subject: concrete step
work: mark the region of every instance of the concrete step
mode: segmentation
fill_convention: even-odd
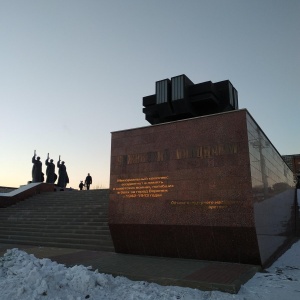
[[[98,220],[96,221],[83,221],[85,222],[78,220],[73,221],[67,220],[60,220],[59,224],[57,220],[46,220],[46,222],[42,222],[39,220],[23,220],[25,221],[19,220],[14,220],[14,222],[17,221],[23,226],[36,225],[43,226],[54,225],[61,226],[70,225],[75,226],[75,225],[94,226],[102,226],[104,222],[108,223],[105,221]],[[1,222],[1,225],[8,224],[12,224],[9,222]]]
[[[53,218],[37,219],[19,218],[15,218],[11,220],[1,220],[0,222],[8,224],[10,222],[18,222],[21,224],[40,224],[40,226],[48,225],[48,224],[52,225],[55,224],[60,225],[77,224],[92,225],[94,226],[99,224],[99,222],[107,222],[107,220],[103,218],[102,219],[98,218],[88,218],[84,219],[80,218],[71,218],[61,219]]]
[[[0,243],[18,244],[31,245],[41,246],[48,247],[66,248],[79,249],[90,250],[101,251],[114,252],[114,247],[111,245],[107,245],[103,244],[99,245],[89,244],[80,244],[82,243],[77,244],[61,243],[63,242],[58,243],[49,241],[45,242],[30,240],[24,240],[8,239],[10,240],[4,239],[0,239]]]
[[[83,197],[71,198],[55,197],[55,195],[52,195],[54,196],[42,198],[40,195],[39,198],[35,198],[36,197],[29,198],[27,201],[31,202],[34,199],[34,201],[41,201],[39,202],[51,201],[59,203],[62,203],[63,201],[66,203],[77,203],[78,201],[87,202],[103,203],[107,203],[107,199],[102,198],[98,197],[92,198],[91,197],[87,198]]]
[[[94,190],[96,191],[64,192],[52,192],[37,195],[8,208],[0,210],[0,242],[38,245],[44,246],[62,247],[95,250],[110,251],[114,251],[114,249],[108,225],[108,202],[109,190]]]
[[[100,225],[95,225],[97,226],[91,225],[86,225],[81,223],[78,225],[70,224],[72,225],[63,225],[55,223],[56,224],[43,224],[43,225],[42,229],[47,230],[45,229],[54,230],[58,228],[62,230],[70,230],[68,229],[75,230],[87,230],[85,231],[94,230],[109,230],[106,222],[104,222]],[[39,223],[34,224],[32,223],[28,224],[24,223],[23,224],[15,223],[1,223],[0,225],[0,229],[4,229],[8,230],[11,228],[16,228],[19,230],[32,230],[41,229],[41,224]]]
[[[74,235],[75,239],[75,235],[80,237],[84,235],[85,236],[98,236],[102,237],[103,236],[110,237],[110,231],[108,230],[97,230],[75,229],[69,229],[61,230],[61,228],[54,228],[49,229],[45,228],[40,229],[36,228],[30,228],[30,231],[28,231],[28,228],[23,229],[21,228],[10,228],[5,230],[5,231],[5,235],[31,235],[52,236],[69,236]],[[0,236],[4,231],[0,231]]]
[[[33,196],[33,197],[27,199],[26,201],[30,202],[35,201],[39,201],[43,202],[48,201],[54,201],[58,202],[58,203],[63,201],[67,203],[77,202],[80,201],[106,203],[108,202],[108,197],[109,197],[108,193],[104,194],[98,194],[94,193],[87,195],[86,195],[79,193],[61,193],[63,194],[58,193],[54,193],[50,192],[52,193],[45,193]]]
[[[76,205],[92,205],[90,204],[107,206],[108,204],[106,201],[92,200],[79,199],[75,201],[73,200],[63,199],[47,198],[43,199],[39,199],[31,198],[32,199],[28,199],[24,202],[25,201],[17,202],[13,207],[17,206],[22,207],[34,205],[37,203],[41,205],[61,205],[69,206]]]
[[[57,207],[55,206],[64,207],[68,207],[87,206],[95,205],[104,206],[108,206],[108,203],[103,202],[99,201],[85,201],[81,199],[77,201],[67,201],[63,199],[62,200],[52,199],[36,200],[38,199],[30,199],[28,200],[19,202],[14,205],[10,207],[7,207],[7,209],[11,208],[20,207],[18,208],[35,207],[38,203],[38,207],[50,206]],[[33,201],[28,201],[31,200]]]
[[[67,230],[62,230],[58,228],[56,229],[43,229],[37,230],[39,229],[28,231],[29,230],[13,229],[4,229],[0,228],[0,234],[11,235],[18,235],[49,236],[70,236],[68,237],[74,236],[75,239],[77,235],[79,237],[86,236],[83,238],[94,237],[109,237],[110,239],[110,234],[109,230],[80,230],[82,229],[76,230],[71,229]]]
[[[12,211],[11,206],[9,210],[4,209],[4,210],[0,212],[0,215],[13,214],[17,212],[20,213],[40,213],[44,212],[51,213],[58,213],[63,212],[64,214],[80,212],[84,214],[87,213],[95,213],[99,212],[103,213],[107,213],[107,207],[88,206],[86,207],[82,206],[74,207],[67,208],[69,207],[55,207],[51,206],[51,207],[40,206],[36,209],[33,207],[25,209],[16,208]]]
[[[10,240],[14,240],[25,241],[29,240],[39,242],[46,242],[51,241],[49,242],[76,244],[84,244],[95,245],[99,246],[99,245],[103,244],[107,245],[112,243],[111,239],[100,237],[96,238],[78,239],[80,238],[61,237],[56,236],[54,237],[43,236],[25,235],[18,235],[0,234],[0,239],[9,241]]]
[[[83,210],[77,211],[71,211],[73,212],[59,210],[57,211],[50,211],[46,210],[42,211],[20,211],[16,210],[15,212],[4,213],[0,213],[0,220],[11,219],[16,217],[21,218],[39,218],[43,219],[48,216],[50,217],[65,218],[70,218],[74,217],[78,218],[82,217],[83,219],[86,218],[107,218],[107,211],[99,210],[87,211]]]
[[[44,231],[27,232],[13,231],[11,230],[3,232],[4,231],[0,230],[0,237],[4,238],[5,237],[10,237],[12,236],[25,238],[24,237],[44,238],[48,237],[52,239],[60,238],[64,238],[78,240],[78,241],[85,240],[107,240],[111,241],[110,233],[106,232],[106,233],[102,232],[98,234],[86,233],[83,234],[78,232],[74,233],[69,233],[58,231],[60,230],[50,232]]]
[[[34,214],[60,214],[69,215],[81,213],[83,215],[96,214],[94,215],[101,214],[108,214],[108,210],[106,209],[92,208],[86,209],[88,208],[82,208],[64,209],[60,208],[52,209],[45,208],[43,209],[39,208],[38,210],[30,209],[32,210],[19,210],[17,209],[14,211],[5,212],[1,213],[0,211],[0,216],[11,215],[18,213],[19,214],[27,214],[25,215]]]
[[[96,211],[94,210],[90,212],[86,211],[75,211],[71,212],[67,211],[66,212],[62,211],[39,211],[27,212],[21,211],[23,212],[16,211],[13,213],[0,214],[0,220],[3,219],[7,219],[16,217],[16,215],[20,218],[33,218],[37,217],[43,218],[48,216],[50,217],[65,218],[69,218],[74,217],[78,218],[83,217],[81,218],[94,217],[94,218],[101,217],[107,217],[107,213],[104,211]]]
[[[13,211],[16,209],[22,210],[39,209],[43,209],[46,207],[52,208],[54,209],[58,207],[62,209],[83,208],[88,208],[86,209],[93,207],[101,209],[106,209],[108,206],[108,204],[98,203],[93,202],[87,203],[78,202],[77,204],[71,203],[70,205],[66,205],[63,203],[59,203],[62,205],[57,205],[54,203],[50,201],[44,203],[39,201],[40,202],[30,203],[22,204],[25,202],[20,202],[13,206],[10,206],[0,211]]]
[[[107,189],[101,189],[97,190],[81,191],[77,191],[59,192],[47,192],[43,194],[48,195],[54,194],[58,196],[59,197],[64,197],[68,196],[73,197],[78,197],[97,196],[105,196],[109,194],[109,190]],[[41,195],[40,193],[39,195]]]

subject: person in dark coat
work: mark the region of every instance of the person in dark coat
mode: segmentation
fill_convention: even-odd
[[[88,191],[90,187],[90,186],[92,183],[92,176],[91,178],[90,173],[88,173],[88,175],[85,180],[85,184]]]
[[[35,154],[32,158],[33,167],[32,170],[32,182],[42,182],[42,162],[40,161],[40,157],[35,158],[36,156]]]
[[[55,164],[53,162],[53,158],[52,160],[51,158],[49,163],[49,158],[47,158],[45,162],[46,167],[47,166],[46,170],[47,180],[46,178],[46,183],[54,183],[56,181],[57,177],[57,175],[55,173]]]
[[[64,189],[69,182],[69,180],[65,164],[65,163],[63,160],[60,164],[60,159],[57,163],[57,167],[59,168],[58,175],[59,173],[58,182],[58,186]]]
[[[82,190],[84,186],[83,181],[81,181],[79,185],[80,190]]]

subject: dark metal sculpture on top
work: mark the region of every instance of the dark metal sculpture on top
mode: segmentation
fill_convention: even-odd
[[[63,160],[61,163],[60,156],[59,154],[59,161],[57,163],[57,167],[59,168],[58,175],[59,173],[58,181],[57,185],[63,189],[64,189],[69,182],[69,179],[66,168],[65,163]]]
[[[34,156],[32,158],[33,167],[32,168],[32,182],[34,183],[38,182],[42,182],[43,180],[42,166],[42,162],[40,161],[40,157],[35,158],[36,156],[36,152],[34,149]]]
[[[162,80],[156,82],[156,94],[144,97],[143,98],[143,110],[146,120],[151,124],[157,124],[200,116],[218,113],[238,109],[238,93],[229,80],[213,83],[209,81],[197,84],[194,84],[185,74]]]
[[[56,179],[57,179],[57,175],[55,173],[55,164],[53,163],[53,159],[50,159],[50,163],[49,160],[49,154],[48,152],[47,158],[45,162],[46,167],[47,165],[46,174],[47,176],[46,183],[55,183]]]

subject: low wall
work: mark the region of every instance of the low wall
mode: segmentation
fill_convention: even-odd
[[[17,189],[18,188],[10,187],[0,186],[0,194],[3,193],[8,193],[12,191]]]
[[[53,192],[54,190],[54,184],[42,183],[31,183],[27,185],[26,185],[7,193],[0,193],[0,208],[4,208],[15,204],[18,202],[22,201],[37,194],[39,194],[45,192]]]

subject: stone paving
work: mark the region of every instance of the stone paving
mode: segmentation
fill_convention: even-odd
[[[262,269],[258,266],[232,263],[213,262],[187,259],[132,255],[122,254],[111,252],[61,248],[32,246],[28,245],[4,244],[0,244],[0,256],[3,256],[7,249],[16,248],[23,250],[40,258],[47,258],[67,266],[82,265],[87,266],[91,266],[93,270],[98,269],[99,272],[110,274],[114,276],[124,276],[133,280],[153,282],[162,285],[173,285],[185,287],[196,288],[202,290],[217,290],[232,293],[237,293],[241,285],[248,281],[257,272]]]

